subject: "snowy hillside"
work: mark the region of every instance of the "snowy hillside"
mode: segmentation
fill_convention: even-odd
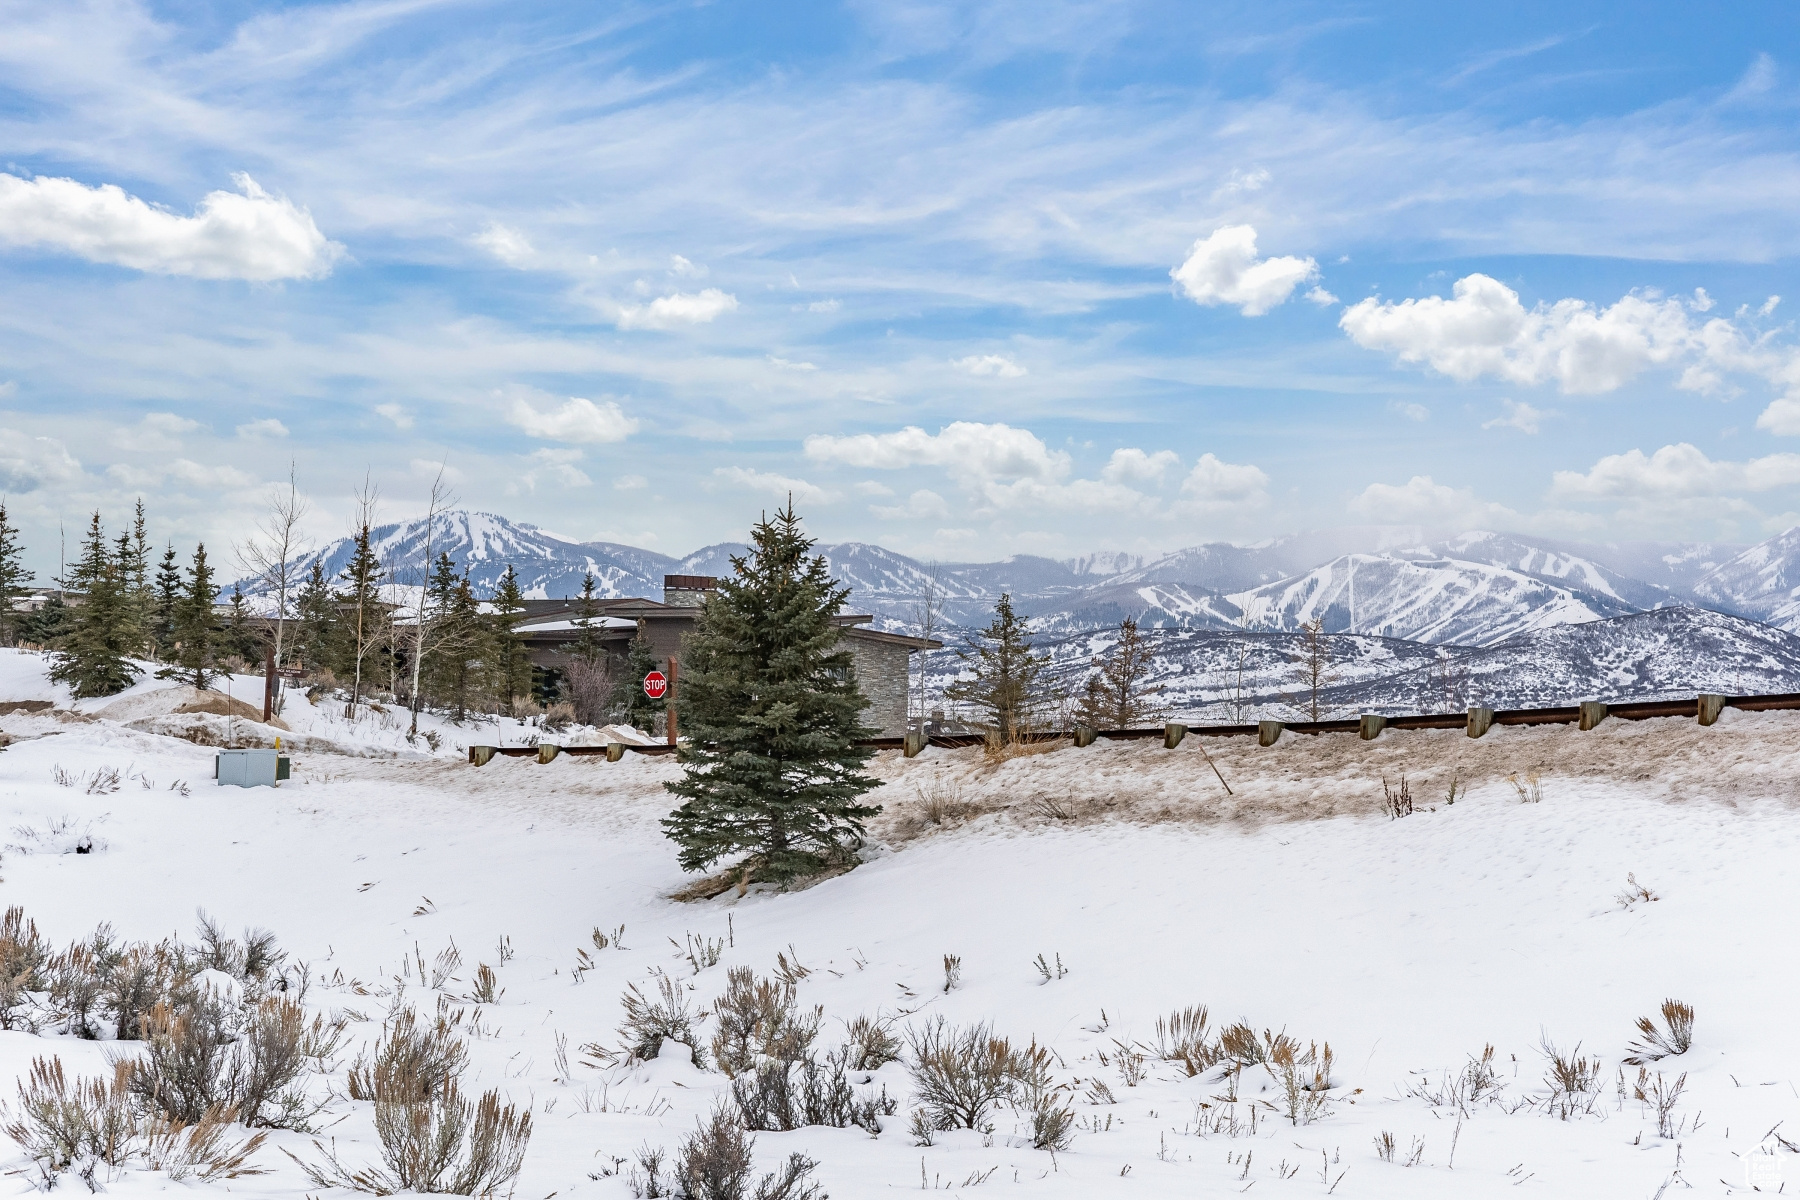
[[[1694,593],[1703,603],[1755,617],[1785,629],[1800,629],[1800,526],[1747,549],[1703,576],[1693,586]]]
[[[859,1016],[892,1033],[900,1059],[845,1074],[850,1096],[877,1100],[872,1130],[813,1123],[755,1134],[753,1181],[799,1152],[832,1200],[869,1200],[921,1188],[1065,1199],[1259,1196],[1402,1200],[1729,1195],[1769,1132],[1800,1126],[1800,1035],[1789,1015],[1800,976],[1759,915],[1800,909],[1800,713],[1728,713],[1710,730],[1688,719],[1496,731],[1476,742],[1455,731],[1285,738],[1266,750],[1247,737],[1054,749],[990,765],[979,750],[881,756],[867,863],[807,890],[682,903],[668,897],[687,882],[659,828],[677,766],[665,758],[500,760],[478,769],[449,757],[373,758],[319,748],[296,754],[293,778],[278,789],[217,788],[208,747],[88,715],[0,713],[5,892],[57,951],[105,925],[120,943],[195,938],[196,911],[275,935],[290,999],[345,1030],[339,1049],[306,1061],[295,1086],[317,1112],[304,1131],[273,1129],[244,1165],[263,1173],[210,1182],[136,1159],[92,1176],[108,1196],[352,1197],[303,1175],[329,1151],[355,1170],[382,1163],[373,1104],[349,1097],[348,1070],[373,1051],[390,1014],[412,1009],[467,1048],[464,1094],[493,1090],[533,1118],[515,1196],[618,1200],[646,1195],[644,1155],[670,1154],[733,1093],[710,1053],[728,969],[789,975],[798,1012],[822,1009],[816,1060],[838,1051]],[[910,1133],[922,1096],[907,1040],[939,1019],[1046,1050],[1049,1095],[1073,1120],[1062,1150],[1037,1149],[1022,1095],[989,1106],[976,1129]],[[99,1041],[70,1035],[66,1002],[32,993],[0,1043],[7,1100],[36,1057],[56,1057],[70,1077],[111,1077],[109,1055],[139,1058],[143,1043],[114,1041],[106,1000],[92,1009]],[[1284,1090],[1280,1068],[1218,1059],[1218,1033],[1236,1021],[1332,1054],[1319,1087]],[[654,998],[666,977],[694,1022],[693,1047],[665,1039],[646,1061],[620,1056],[628,986]],[[1644,1018],[1670,996],[1694,1006],[1692,1048],[1639,1069],[1623,1062]],[[1209,1009],[1191,1072],[1165,1024],[1191,1005]],[[28,656],[0,656],[0,695],[44,690]],[[22,1150],[0,1135],[0,1166],[22,1193],[38,1174]],[[1592,1062],[1573,1090],[1554,1083],[1550,1051]],[[1761,1167],[1794,1177],[1793,1138],[1769,1142]],[[1381,795],[1405,777],[1417,811],[1390,820]],[[1540,803],[1522,803],[1508,775],[1535,780]],[[69,1194],[89,1194],[75,1170],[56,1176]]]

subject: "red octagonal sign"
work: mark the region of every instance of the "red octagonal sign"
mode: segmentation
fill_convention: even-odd
[[[666,693],[668,684],[666,676],[660,671],[653,670],[644,677],[643,684],[643,690],[647,697],[654,700],[663,698]]]

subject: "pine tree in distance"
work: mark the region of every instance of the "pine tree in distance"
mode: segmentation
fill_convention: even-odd
[[[197,544],[186,586],[175,607],[173,661],[157,673],[158,677],[180,680],[198,689],[204,689],[218,672],[214,669],[213,638],[213,607],[216,597],[212,571],[203,544]]]
[[[684,802],[662,825],[679,847],[681,867],[702,870],[721,860],[735,858],[740,880],[784,881],[848,862],[863,840],[863,822],[880,811],[859,799],[878,782],[859,771],[873,751],[854,742],[874,735],[859,716],[867,704],[856,684],[852,654],[840,646],[840,630],[833,619],[850,593],[830,577],[824,557],[806,554],[814,542],[803,534],[790,500],[787,508],[754,527],[751,554],[731,559],[733,571],[704,602],[694,631],[686,640],[675,704],[680,729],[689,739],[681,751],[683,779],[664,785]]]
[[[1015,613],[1009,594],[1003,593],[996,605],[994,619],[983,633],[973,655],[961,651],[960,657],[973,665],[974,677],[953,682],[943,692],[947,699],[970,704],[1005,743],[1013,742],[1032,725],[1045,705],[1045,688],[1041,677],[1048,660],[1032,653],[1028,621]]]
[[[68,615],[68,628],[53,659],[49,678],[68,684],[76,699],[116,694],[132,684],[141,669],[129,658],[135,648],[136,624],[132,617],[127,578],[118,558],[110,552],[99,513],[94,512],[80,558],[61,583],[68,591],[79,594],[81,601]]]
[[[15,612],[15,604],[30,594],[27,587],[34,575],[20,565],[23,549],[17,527],[11,524],[5,504],[0,502],[0,645],[12,645],[17,640],[22,614]]]
[[[612,700],[615,716],[635,728],[652,733],[658,717],[664,715],[665,702],[648,698],[643,689],[643,681],[646,675],[660,667],[649,635],[647,622],[640,616],[634,637],[628,645],[623,672],[616,684]]]
[[[1135,620],[1128,618],[1121,622],[1119,639],[1106,656],[1091,660],[1095,672],[1087,680],[1084,693],[1077,704],[1076,716],[1081,723],[1095,729],[1123,729],[1152,722],[1163,714],[1164,708],[1154,699],[1164,691],[1162,686],[1152,686],[1146,681],[1154,664],[1154,650],[1138,631]]]

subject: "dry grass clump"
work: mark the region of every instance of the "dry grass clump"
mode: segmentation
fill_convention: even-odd
[[[1391,820],[1412,815],[1415,810],[1414,802],[1406,776],[1401,773],[1398,788],[1392,787],[1384,775],[1382,781],[1385,809]],[[1454,782],[1451,789],[1454,795]]]
[[[1581,1055],[1579,1043],[1565,1055],[1546,1036],[1540,1047],[1549,1064],[1544,1081],[1550,1092],[1545,1102],[1550,1113],[1565,1121],[1575,1116],[1592,1113],[1597,1099],[1601,1063],[1599,1058]]]
[[[1220,1060],[1221,1053],[1208,1038],[1209,1011],[1205,1005],[1197,1005],[1173,1012],[1168,1018],[1158,1018],[1155,1027],[1155,1049],[1158,1057],[1164,1061],[1179,1062],[1189,1077],[1197,1076]]]
[[[674,1194],[694,1200],[813,1200],[820,1195],[819,1186],[810,1178],[816,1162],[799,1153],[792,1153],[777,1171],[766,1173],[752,1189],[750,1181],[754,1140],[748,1136],[741,1122],[723,1108],[718,1110],[684,1141],[674,1164]]]
[[[994,1034],[986,1022],[958,1030],[941,1017],[908,1033],[913,1060],[908,1064],[921,1106],[911,1117],[914,1137],[928,1145],[936,1131],[963,1128],[991,1131],[990,1115],[1001,1105],[1008,1105],[1031,1124],[1034,1146],[1046,1149],[1065,1149],[1073,1133],[1074,1117],[1063,1098],[1064,1090],[1052,1083],[1049,1052],[1033,1043],[1022,1050]]]
[[[1640,1067],[1632,1092],[1634,1098],[1656,1112],[1658,1120],[1658,1135],[1665,1139],[1673,1139],[1681,1132],[1686,1122],[1677,1123],[1674,1118],[1674,1109],[1684,1091],[1687,1077],[1685,1072],[1670,1082],[1660,1071],[1652,1078],[1647,1068]]]
[[[348,1073],[348,1088],[352,1100],[424,1101],[440,1092],[467,1069],[468,1048],[442,1010],[430,1025],[423,1023],[413,1008],[401,1010],[386,1024],[372,1060],[366,1061],[359,1057]]]
[[[1693,1007],[1673,999],[1665,999],[1660,1010],[1666,1029],[1659,1028],[1652,1017],[1640,1017],[1637,1022],[1640,1040],[1631,1044],[1629,1056],[1624,1059],[1627,1064],[1639,1066],[1667,1057],[1683,1055],[1691,1047],[1695,1014]]]
[[[893,1115],[897,1106],[883,1087],[878,1094],[871,1092],[857,1097],[846,1074],[850,1050],[843,1048],[820,1061],[809,1053],[795,1060],[765,1060],[732,1080],[732,1094],[745,1124],[753,1130],[786,1131],[808,1126],[859,1127],[876,1136],[883,1130],[879,1117]]]
[[[1628,910],[1638,903],[1645,902],[1654,902],[1660,900],[1660,896],[1646,886],[1637,881],[1634,872],[1628,872],[1627,887],[1617,895],[1616,900],[1620,907]]]
[[[888,1063],[900,1059],[901,1044],[891,1031],[891,1021],[859,1015],[846,1022],[847,1047],[850,1052],[849,1066],[852,1070],[873,1071]]]
[[[1272,1047],[1266,1065],[1280,1092],[1284,1113],[1294,1125],[1310,1123],[1327,1113],[1333,1055],[1328,1042],[1323,1045],[1310,1044],[1304,1053],[1298,1052],[1298,1043],[1284,1039]]]

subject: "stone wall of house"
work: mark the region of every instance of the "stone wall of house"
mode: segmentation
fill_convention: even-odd
[[[907,647],[865,640],[849,636],[844,639],[853,653],[858,686],[871,705],[862,714],[863,721],[884,737],[901,737],[906,733],[908,711],[909,655]]]

